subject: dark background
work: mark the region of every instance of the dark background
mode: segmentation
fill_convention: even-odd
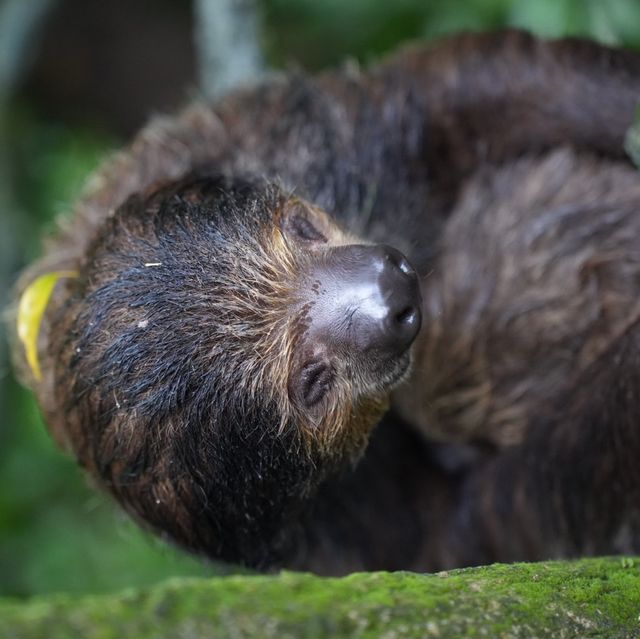
[[[23,0],[22,7],[43,13],[39,27],[19,61],[21,66],[9,93],[0,97],[0,302],[4,307],[10,299],[9,288],[18,271],[38,254],[41,237],[78,192],[83,180],[104,154],[120,145],[154,113],[175,109],[197,93],[197,52],[193,42],[193,8],[188,0],[50,0],[44,12],[45,0]],[[201,574],[232,570],[225,566],[208,565],[168,547],[138,530],[103,497],[92,492],[73,463],[53,447],[31,396],[14,381],[4,351],[0,364],[0,595],[26,595],[55,591],[98,592],[153,582],[170,575]],[[611,44],[640,46],[640,2],[636,0],[471,0],[467,1],[387,0],[259,0],[261,50],[269,67],[295,66],[314,71],[353,57],[365,64],[409,39],[428,39],[465,29],[484,30],[516,25],[546,36],[583,34]],[[10,0],[0,0],[0,21],[16,19],[6,10]]]

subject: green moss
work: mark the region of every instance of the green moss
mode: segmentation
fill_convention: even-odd
[[[149,590],[129,591],[114,595],[73,597],[60,595],[23,601],[0,600],[0,637],[19,639],[82,637],[100,639],[127,637],[269,637],[284,639],[291,637],[350,637],[399,639],[405,637],[640,637],[640,567],[628,559],[601,558],[576,561],[491,566],[430,575],[410,573],[382,573],[356,574],[340,579],[319,578],[312,575],[284,572],[276,576],[244,576],[172,580]]]

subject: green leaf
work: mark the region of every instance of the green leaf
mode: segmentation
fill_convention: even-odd
[[[640,104],[636,110],[635,122],[629,129],[625,137],[625,149],[627,153],[637,167],[640,168]]]

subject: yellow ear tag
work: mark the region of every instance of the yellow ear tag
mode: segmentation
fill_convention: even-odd
[[[17,327],[18,336],[24,347],[27,361],[36,380],[40,381],[42,377],[37,350],[40,328],[43,316],[56,284],[60,279],[77,277],[78,273],[74,271],[60,271],[47,273],[39,277],[30,284],[21,295],[18,308]]]

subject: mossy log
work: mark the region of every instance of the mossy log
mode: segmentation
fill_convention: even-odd
[[[173,639],[213,637],[221,638],[361,637],[366,638],[449,637],[640,637],[640,560],[627,558],[602,558],[576,561],[491,566],[426,575],[413,573],[361,573],[342,578],[322,578],[307,574],[285,572],[274,576],[236,576],[205,579],[175,579],[145,590],[98,596],[55,595],[23,601],[0,599],[0,637],[16,639],[68,639],[74,637],[105,639],[164,637]]]

